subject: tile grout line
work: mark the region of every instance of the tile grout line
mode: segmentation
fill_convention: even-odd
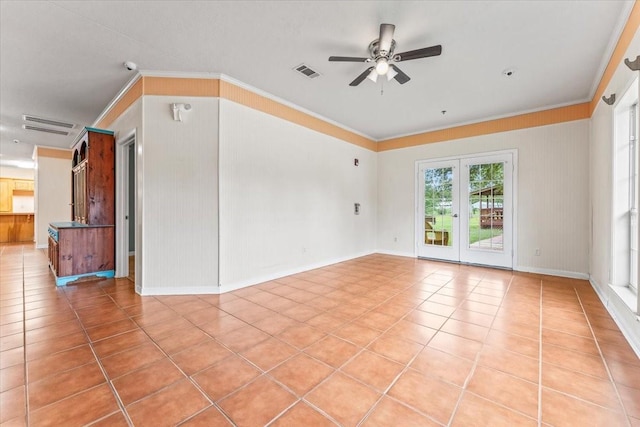
[[[307,396],[323,384],[327,382],[339,372],[340,374],[345,375],[377,393],[378,391],[369,385],[350,375],[342,371],[341,368],[353,360],[359,355],[366,351],[371,342],[366,346],[361,346],[347,339],[334,335],[335,331],[345,325],[353,323],[362,317],[369,313],[389,300],[399,295],[403,291],[398,291],[384,300],[368,309],[367,310],[350,321],[337,327],[326,333],[326,337],[324,337],[315,343],[309,345],[299,350],[299,352],[329,367],[335,371],[313,387],[300,397],[299,401],[303,401],[316,410],[338,425],[340,425],[340,423],[322,409],[306,399]],[[319,342],[321,342],[329,336],[352,344],[358,347],[362,347],[356,353],[346,360],[338,367],[334,367],[319,359],[303,351],[304,350]],[[386,390],[376,401],[363,416],[364,417],[356,424],[359,425],[366,419],[386,393]],[[384,333],[390,329],[406,317],[406,314],[399,318],[381,333]],[[279,384],[289,389],[290,388],[271,376],[270,377]],[[330,313],[332,309],[326,309],[320,314]],[[269,422],[272,423],[277,421],[278,416]],[[382,283],[377,288],[384,286]],[[390,279],[390,280],[399,277],[396,276]],[[398,377],[402,374],[403,370],[398,376]],[[306,321],[301,323],[306,324]],[[390,388],[393,383],[389,386]]]
[[[391,383],[385,390],[363,417],[359,422],[358,425],[361,425],[371,414],[382,399],[382,398],[386,396],[396,401],[393,397],[386,394],[395,384],[399,378],[401,376],[410,369],[410,366],[423,350],[427,348],[428,344],[433,337],[431,337],[426,344],[422,345],[424,348],[415,355],[406,363],[404,368],[401,371],[394,379]],[[472,294],[482,281],[482,278],[473,286],[473,290],[466,293],[464,300],[454,307],[454,311],[448,316],[441,316],[446,318],[445,322],[436,330],[436,334],[441,331],[442,326],[450,319],[457,320],[451,317],[455,311],[461,308],[462,304],[466,301],[468,296]],[[452,418],[464,393],[464,388],[469,379],[472,375],[475,368],[475,364],[464,385],[461,387],[456,384],[451,384],[457,387],[463,389],[457,403],[452,414]],[[405,402],[400,402],[405,406],[415,411],[440,424],[440,423],[431,416],[414,407],[410,405]],[[423,303],[429,301],[429,297],[430,298],[444,288],[456,277],[454,275],[451,279],[439,286],[438,290],[431,293],[431,295],[424,300]],[[408,316],[410,311],[399,318],[399,320],[395,322],[384,331],[386,332],[390,330],[390,329]],[[504,300],[504,296],[508,293],[509,287],[503,295],[501,303],[498,308],[502,305],[502,301]],[[405,288],[405,290],[414,286],[416,284],[421,282],[415,282],[414,284]],[[361,381],[341,371],[344,374],[360,382]],[[429,273],[426,277],[432,274],[437,274],[437,269],[436,271]],[[363,348],[363,350],[352,357],[352,359],[366,349],[367,348]],[[477,359],[479,358],[479,352],[476,356],[476,361],[473,363],[477,363]],[[399,295],[403,291],[400,291],[393,296]],[[412,308],[412,311],[417,309],[417,305],[416,307]],[[492,324],[496,317],[494,314]],[[392,298],[394,297],[389,297],[385,302]],[[513,278],[513,276],[510,280],[510,285]],[[350,359],[341,366],[344,366]],[[382,304],[383,303],[376,305],[376,307]],[[436,302],[432,302],[432,303],[440,304]],[[447,380],[443,382],[449,383]],[[492,328],[489,325],[488,329]],[[437,284],[433,286],[438,286]],[[428,329],[433,329],[432,327]],[[372,311],[372,309],[368,311]],[[452,334],[456,336],[458,335]],[[451,419],[449,423],[451,423]]]
[[[394,378],[381,394],[381,395],[366,413],[359,422],[358,426],[365,422],[371,415],[385,396],[386,397],[393,399],[393,397],[388,395],[388,393],[393,386],[397,383],[400,377],[410,369],[410,366],[420,354],[423,351],[427,348],[428,344],[431,340],[441,329],[444,324],[450,319],[453,314],[462,304],[462,302],[455,306],[454,311],[448,316],[442,316],[447,318],[439,328],[435,330],[436,332],[425,344],[421,344],[423,348],[419,351],[406,363],[404,367]],[[456,277],[454,275],[451,279],[439,286],[438,290],[432,293],[422,302],[403,315],[395,322],[382,332],[386,333],[399,323],[407,318],[412,311],[419,310],[418,307],[428,300],[434,295],[445,287],[450,282]],[[422,281],[418,281],[393,295],[374,307],[375,308],[380,306],[385,303],[421,282]],[[403,405],[417,412],[438,423],[433,417],[408,404],[407,402],[402,402]],[[423,280],[433,274],[437,274],[437,270],[430,273],[421,280]],[[380,355],[386,359],[392,360],[383,355]],[[433,329],[426,326],[418,324],[418,325]],[[440,304],[434,301],[433,300],[432,303]],[[404,339],[404,337],[397,337],[400,339]],[[348,361],[341,365],[344,366]],[[363,351],[367,349],[364,347]],[[408,340],[414,342],[416,341],[410,340]]]
[[[106,383],[110,389],[115,399],[118,406],[123,414],[127,423],[131,427],[135,426],[134,425],[125,409],[123,402],[121,400],[119,395],[112,384],[111,380],[95,350],[94,345],[90,337],[82,320],[78,314],[76,309],[68,298],[67,293],[62,290],[81,327],[83,333],[87,340],[90,349],[105,379]],[[99,289],[113,301],[110,295],[105,292],[102,288]],[[114,413],[110,413],[104,416],[103,418],[110,416]],[[100,420],[93,420],[91,423],[92,424]],[[87,390],[94,388],[93,386]],[[82,391],[75,394],[76,395],[82,392]],[[72,397],[70,395],[66,398]]]
[[[477,353],[471,369],[464,382],[461,388],[461,392],[457,400],[449,419],[447,426],[451,426],[456,415],[464,395],[467,391],[468,385],[474,375],[479,362],[480,356],[485,346],[486,335],[481,344],[480,350]],[[503,296],[489,327],[488,330],[490,332],[495,321],[498,313],[503,303],[511,288],[514,278],[512,274],[507,289]],[[501,406],[505,406],[498,403],[492,400],[490,401]],[[476,285],[474,289],[478,286]]]
[[[357,426],[359,426],[366,421],[382,399],[386,396],[388,391],[393,387],[401,375],[402,376],[409,368],[409,366],[426,346],[424,343],[422,350],[418,352],[406,363],[404,367],[396,376],[371,406],[369,409],[358,422]],[[364,347],[343,363],[340,367],[336,368],[334,373],[306,393],[307,395],[315,389],[335,375],[338,371],[343,375],[345,375],[373,390],[378,394],[378,390],[356,378],[341,370],[344,366],[368,349],[370,344],[378,339],[377,338]],[[373,312],[373,310],[399,295],[419,282],[418,281],[392,295],[363,313],[350,322],[348,323],[353,323],[368,313]],[[400,317],[383,331],[381,335],[387,332],[407,317],[409,312]],[[436,293],[434,292],[427,298],[423,302],[427,301],[432,296]],[[339,339],[344,339],[330,333],[328,334]],[[438,290],[442,289],[446,284],[445,282]],[[393,280],[401,275],[388,279]],[[411,310],[416,310],[419,304]],[[430,272],[425,278],[432,274],[435,274]],[[385,355],[380,355],[389,360]],[[383,284],[377,287],[385,286]],[[414,410],[417,408],[410,407]],[[349,342],[351,341],[345,340],[345,341]],[[430,419],[434,418],[428,417]]]
[[[23,323],[22,327],[23,337],[23,358],[24,380],[25,406],[25,418],[26,426],[30,425],[29,395],[28,390],[29,382],[26,351],[27,346],[26,339],[26,300],[25,277],[24,247],[21,247],[22,271],[22,287]]]
[[[178,425],[182,424],[213,406],[217,408],[226,419],[231,420],[227,415],[201,388],[194,379],[178,366],[170,355],[158,344],[154,338],[150,336],[144,327],[136,322],[133,316],[129,315],[109,294],[107,294],[118,308],[124,311],[128,319],[133,322],[136,326],[167,359],[188,381],[197,389],[210,404],[210,406],[204,408],[179,422]],[[213,339],[225,348],[235,354],[232,350],[228,348],[223,344],[219,342],[212,336],[186,318],[180,313],[176,312],[172,307],[155,298],[154,299],[200,330],[206,335]],[[130,403],[130,405],[155,395],[168,388],[180,380],[178,380],[159,389],[135,401]],[[122,375],[123,376],[141,369],[155,362],[151,362],[127,373]],[[123,403],[123,411],[129,419],[128,412]],[[234,426],[237,424],[231,422]],[[112,383],[113,379],[108,382]]]
[[[340,327],[332,329],[332,331],[326,332],[327,337],[330,336],[352,344],[362,348],[336,368],[304,352],[304,349],[299,349],[299,352],[330,367],[334,372],[311,389],[306,392],[299,400],[304,402],[339,425],[330,415],[306,399],[305,397],[309,395],[312,391],[316,389],[336,375],[338,372],[348,377],[370,389],[378,393],[378,390],[356,378],[341,370],[341,368],[353,360],[359,355],[368,350],[368,345],[372,344],[370,343],[365,346],[361,346],[348,340],[333,334],[333,332]],[[363,416],[363,417],[358,423],[359,426],[364,422],[382,399],[386,396],[386,392],[392,387],[400,376],[408,369],[408,365],[421,353],[419,351],[405,366],[403,370],[397,375],[391,383]],[[353,323],[358,319],[371,312],[376,308],[387,302],[400,294],[405,290],[410,288],[420,282],[416,282],[411,285],[406,287],[402,290],[399,290],[395,293],[384,300],[368,309],[364,312],[348,323]],[[400,317],[383,331],[383,334],[388,331],[410,314],[408,312]],[[272,380],[288,389],[288,387],[267,373],[264,374],[269,376]],[[322,314],[330,312],[332,310],[328,309],[322,312]],[[401,275],[388,278],[389,280],[393,280]],[[269,422],[274,423],[280,415]],[[445,283],[438,289],[441,289],[447,284]],[[325,337],[316,342],[324,341]],[[424,277],[427,277],[435,272],[433,272]],[[382,283],[377,288],[384,286]],[[306,349],[312,345],[312,344],[304,348]],[[380,355],[386,359],[387,359],[384,355]],[[299,322],[305,324],[307,322]],[[273,338],[278,339],[274,335]],[[426,343],[422,348],[426,347]],[[434,292],[429,297],[433,296]],[[286,298],[286,295],[281,297]],[[286,360],[290,360],[293,356],[292,357]],[[286,362],[285,360],[281,364]],[[240,297],[246,299],[248,298]],[[430,419],[434,418],[428,417]],[[302,304],[307,304],[303,303],[299,303]],[[411,407],[412,409],[416,409]],[[417,411],[421,413],[423,412]]]
[[[209,333],[203,330],[182,314],[174,310],[172,306],[166,304],[160,300],[156,300],[201,331],[219,345],[226,349],[232,354],[257,368],[261,373],[255,378],[224,396],[217,400],[222,400],[227,398],[231,395],[249,386],[263,376],[267,376],[280,385],[285,386],[268,374],[269,371],[295,357],[297,353],[291,356],[272,368],[267,372],[239,352],[232,349]],[[136,325],[170,361],[203,395],[211,404],[211,406],[203,409],[180,421],[179,425],[183,424],[210,408],[212,406],[216,408],[234,427],[236,424],[217,402],[212,400],[209,396],[192,377],[182,370],[174,361],[172,357],[161,348],[154,338],[151,337],[144,328],[135,321],[134,316],[127,315]],[[217,306],[210,304],[213,307],[224,312],[249,326],[254,326],[250,323],[237,317],[233,313],[227,312]],[[293,406],[304,399],[298,398],[295,402],[274,418],[270,423],[274,421]],[[160,392],[170,386],[170,384],[146,396],[140,400],[145,399]],[[279,339],[273,334],[263,331],[272,338]],[[207,367],[193,374],[194,375],[208,369]],[[253,302],[239,295],[238,298]],[[296,348],[300,354],[304,350]],[[208,367],[223,361],[221,360]]]
[[[540,279],[539,306],[539,349],[538,356],[539,358],[538,375],[538,427],[541,427],[542,421],[542,355],[542,347],[543,343],[542,340],[543,336],[542,332],[543,318],[543,281],[544,280]]]
[[[478,352],[473,362],[472,367],[462,386],[435,377],[428,374],[425,374],[432,378],[438,379],[448,384],[451,384],[461,389],[461,393],[457,400],[449,420],[446,425],[450,426],[454,418],[464,394],[467,392],[466,388],[474,373],[480,358],[480,354],[485,345],[484,338],[481,344],[481,348]],[[447,317],[447,321],[452,319],[457,320],[457,319],[450,317],[459,309],[461,309],[462,304],[467,301],[467,297],[473,293],[478,286],[482,283],[482,278],[473,286],[473,290],[467,293],[463,301],[455,307],[454,313]],[[510,279],[509,286],[501,299],[500,305],[497,306],[496,314],[492,315],[493,319],[487,329],[490,332],[497,316],[497,312],[504,301],[505,296],[507,295],[513,280],[513,275]],[[485,397],[479,396],[483,399],[488,400],[497,405],[513,411],[520,412],[499,403],[492,401]],[[436,332],[442,332],[465,339],[469,339],[453,333],[445,331],[441,331],[442,326],[447,322],[445,321],[441,327]],[[433,419],[432,417],[409,405],[405,402],[401,402],[406,406],[411,408],[420,413],[426,415],[430,418]],[[434,294],[438,292],[446,286],[448,282],[439,288]],[[485,314],[487,313],[478,312],[468,309],[464,309],[476,313]],[[434,349],[449,354],[451,354],[443,350],[436,348]],[[472,360],[459,356],[452,355],[452,356],[459,357],[470,361]],[[459,320],[457,321],[473,324],[475,323]],[[428,347],[428,342],[424,347]],[[418,356],[416,355],[414,359]]]
[[[212,407],[218,409],[222,416],[229,421],[232,425],[236,425],[225,411],[213,400],[208,395],[193,378],[177,365],[171,356],[163,349],[159,345],[154,338],[150,336],[144,327],[136,322],[135,317],[137,316],[132,316],[127,313],[128,318],[135,323],[136,327],[145,334],[153,344],[185,377],[210,403],[210,406],[203,409],[180,421],[178,425],[180,425],[187,422],[201,413]],[[209,333],[205,331],[182,314],[174,310],[174,308],[160,300],[155,300],[188,322],[194,327],[201,331],[211,339],[234,355],[256,367],[262,374],[217,400],[222,400],[239,390],[243,389],[267,373],[257,365],[239,353],[235,351]],[[174,384],[173,383],[159,389],[148,395],[136,401],[137,402],[159,393]],[[225,312],[230,316],[239,320],[249,326],[254,326],[249,323],[235,316],[231,313]],[[223,309],[212,304],[209,305],[219,310],[224,311]],[[207,369],[207,367],[193,374],[194,375]],[[143,366],[131,372],[144,368]],[[118,304],[114,301],[119,308],[123,309]],[[274,338],[272,334],[268,334],[270,337]],[[243,299],[247,298],[237,297]],[[215,363],[221,362],[222,360]]]
[[[341,425],[333,417],[317,406],[305,398],[307,396],[314,390],[335,376],[339,371],[342,375],[346,375],[356,381],[373,390],[373,388],[357,379],[341,371],[340,368],[348,363],[366,350],[366,347],[363,347],[353,355],[336,368],[317,358],[311,355],[307,354],[304,350],[317,343],[322,341],[328,337],[332,337],[352,344],[360,348],[361,346],[348,340],[333,334],[334,331],[344,325],[341,325],[327,332],[321,331],[326,335],[314,343],[313,343],[301,348],[293,346],[297,351],[297,353],[282,361],[273,367],[266,371],[261,368],[243,355],[230,349],[235,355],[241,358],[262,371],[262,374],[238,389],[228,394],[225,398],[255,382],[259,378],[263,376],[267,377],[296,396],[297,400],[286,408],[267,423],[270,425],[277,421],[279,417],[280,417],[299,402],[303,402],[311,407],[338,425]],[[270,372],[297,356],[301,354],[311,358],[316,361],[332,369],[334,372],[307,391],[301,396],[299,398],[296,392],[273,376]],[[390,299],[398,295],[402,291],[399,291],[383,301],[368,309],[353,320],[346,323],[351,323],[363,316]],[[316,308],[309,305],[305,302],[301,302],[287,298],[287,296],[269,292],[269,289],[262,292],[266,292],[277,297],[284,298],[295,302],[298,304]],[[270,308],[265,306],[260,303],[251,300],[245,296],[239,296],[237,297],[271,310]],[[275,335],[266,331],[262,331],[268,334],[272,338],[289,345],[292,345],[282,340]],[[300,321],[289,317],[285,315],[285,316],[301,324],[316,329],[318,329],[306,323],[308,319],[304,321]],[[330,313],[331,309],[323,309],[319,315]],[[386,329],[388,330],[406,316],[403,316]],[[254,324],[243,321],[249,325],[255,327]],[[281,285],[292,287],[285,283]],[[224,311],[224,308],[216,307],[219,309]],[[226,312],[234,317],[233,313]],[[294,288],[298,290],[302,290],[304,289]],[[323,296],[319,294],[315,297]],[[375,403],[370,410],[371,411],[375,405]],[[311,283],[317,283],[308,280]],[[215,336],[211,338],[215,340]],[[226,348],[225,344],[221,343]]]
[[[631,426],[630,417],[623,402],[618,389],[617,384],[614,380],[606,360],[603,354],[597,338],[595,334],[592,326],[579,294],[574,285],[573,287],[575,293],[577,297],[586,320],[587,324],[594,339],[595,344],[597,348],[603,363],[609,379],[615,391],[619,403],[621,407],[626,420],[629,427]]]

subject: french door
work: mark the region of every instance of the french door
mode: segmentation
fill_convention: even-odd
[[[417,169],[416,249],[418,257],[431,258],[465,263],[489,265],[506,268],[513,268],[513,187],[514,155],[510,152],[490,155],[433,161],[418,162]]]

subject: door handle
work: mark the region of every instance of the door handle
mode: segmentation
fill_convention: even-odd
[[[452,217],[457,218],[458,216],[458,214],[453,214]]]

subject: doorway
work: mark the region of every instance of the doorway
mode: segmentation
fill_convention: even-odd
[[[135,247],[135,226],[136,222],[135,209],[135,187],[136,180],[135,157],[135,141],[132,141],[126,146],[128,163],[127,168],[127,206],[125,219],[127,224],[128,256],[128,279],[135,283]]]
[[[516,155],[515,151],[510,151],[477,156],[417,162],[416,252],[418,257],[473,264],[478,264],[511,269],[513,265],[513,235],[514,217],[513,212],[515,163]]]
[[[116,276],[130,279],[134,283],[139,283],[141,270],[141,260],[139,256],[141,246],[137,231],[140,226],[138,216],[138,193],[137,166],[138,144],[135,129],[125,136],[117,140],[116,151],[117,164],[116,171]]]

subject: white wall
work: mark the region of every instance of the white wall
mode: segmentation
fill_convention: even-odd
[[[611,282],[612,260],[612,226],[613,222],[611,206],[612,202],[614,133],[613,112],[614,106],[609,106],[600,100],[591,119],[590,140],[590,202],[592,209],[592,218],[590,266],[590,281],[604,303],[637,353],[640,354],[640,325],[635,314],[610,286]],[[618,103],[637,74],[631,70],[621,61],[605,91],[606,97],[615,92]],[[624,57],[634,61],[640,50],[640,34],[636,33]]]
[[[71,169],[72,165],[71,154],[68,159],[63,159],[38,155],[38,151],[36,147],[36,160],[35,189],[34,193],[35,199],[35,226],[34,233],[36,248],[46,248],[48,244],[48,226],[50,222],[71,221]]]
[[[128,269],[128,237],[125,233],[125,204],[124,196],[126,192],[125,185],[125,178],[126,172],[122,166],[124,162],[123,157],[128,155],[126,148],[122,144],[134,131],[137,139],[141,140],[143,136],[142,121],[142,100],[139,99],[126,109],[107,129],[114,131],[116,146],[115,166],[116,176],[115,184],[116,188],[116,208],[115,212],[116,220],[116,277],[128,276],[128,271],[125,275],[125,268]],[[141,254],[135,258],[136,288],[139,292],[139,286],[143,281],[143,258]],[[141,234],[141,225],[137,220],[137,214],[132,220],[128,223],[139,242]],[[142,169],[142,156],[138,151],[136,161]],[[135,190],[133,196],[142,201],[142,193]],[[136,203],[136,209],[139,209],[140,203]]]
[[[137,283],[142,294],[165,294],[218,293],[218,99],[205,97],[144,96],[142,101],[143,115],[143,132],[138,137],[140,155],[137,169],[139,194],[142,198],[137,210],[137,219],[141,227],[141,239],[136,251],[136,257],[142,256],[142,283]],[[183,114],[184,122],[173,121],[170,103],[190,103],[193,109]]]
[[[35,173],[34,169],[19,168],[10,166],[0,166],[0,178],[9,178],[18,179],[35,180]]]
[[[376,153],[221,98],[220,103],[220,274],[221,292],[247,285],[374,252],[375,248],[377,192],[376,175]],[[354,203],[361,203],[361,215],[354,215]],[[359,167],[354,166],[354,158],[359,158]]]
[[[517,203],[516,207],[518,219],[516,257],[514,264],[516,270],[536,272],[574,277],[588,277],[589,212],[588,199],[588,152],[589,120],[571,122],[474,137],[383,152],[378,153],[378,248],[380,252],[415,256],[415,161],[511,149],[518,150]],[[534,256],[535,248],[541,248],[540,256]]]

